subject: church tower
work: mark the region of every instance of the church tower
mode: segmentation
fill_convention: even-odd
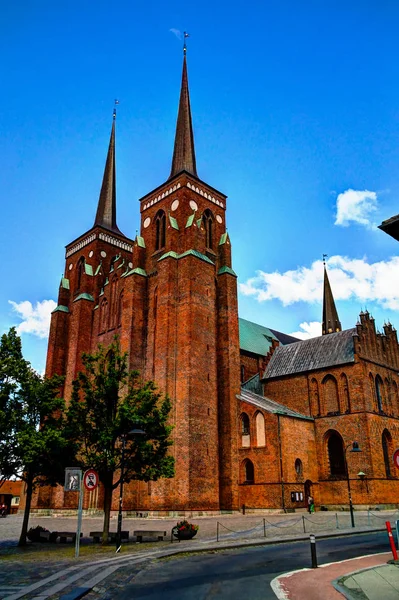
[[[338,315],[327,272],[325,261],[324,261],[324,276],[323,299],[323,307],[322,330],[322,335],[342,331],[342,327]]]
[[[171,510],[210,510],[238,508],[238,469],[237,446],[238,395],[240,391],[237,285],[231,262],[231,244],[226,228],[226,196],[200,179],[197,173],[188,81],[186,53],[184,48],[182,79],[171,170],[167,181],[140,199],[141,233],[132,241],[119,230],[116,220],[115,148],[115,113],[95,221],[92,228],[67,246],[65,272],[60,285],[58,304],[52,315],[46,373],[65,375],[64,397],[70,399],[72,382],[82,365],[81,352],[94,352],[100,342],[106,347],[117,333],[123,351],[128,352],[130,368],[139,370],[145,380],[153,380],[162,392],[168,394],[172,402],[171,421],[176,474],[174,478],[145,484],[133,482],[125,487],[124,509]]]

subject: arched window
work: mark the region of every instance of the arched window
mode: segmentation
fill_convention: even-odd
[[[375,379],[375,388],[377,404],[377,408],[379,412],[383,412],[384,390],[384,385],[382,380],[380,376],[378,374]]]
[[[244,462],[244,482],[247,483],[254,483],[255,480],[254,475],[254,466],[251,460],[247,459]]]
[[[391,458],[393,453],[392,440],[392,436],[386,428],[382,434],[382,446],[383,454],[385,469],[386,477],[392,477],[391,468]]]
[[[328,439],[328,453],[330,472],[330,476],[346,476],[346,467],[344,451],[344,447],[342,438],[337,432],[333,431],[330,435]]]
[[[391,386],[390,382],[388,378],[385,378],[384,387],[385,385],[385,390],[386,408],[385,412],[391,415],[392,415],[392,399]]]
[[[245,380],[245,366],[243,365],[241,365],[240,370],[241,379],[241,383],[243,383]]]
[[[375,385],[374,378],[372,374],[373,373],[369,373],[369,378],[370,394],[371,400],[372,410],[377,411],[378,407],[376,401]]]
[[[330,375],[328,375],[323,379],[324,405],[324,410],[326,414],[335,414],[339,413],[339,405],[338,388],[336,379]]]
[[[213,249],[214,241],[214,230],[213,232],[214,225],[212,212],[208,208],[203,215],[203,220],[205,231],[206,248]]]
[[[256,425],[256,445],[259,447],[265,446],[265,422],[264,415],[260,412],[259,411],[256,415],[255,421]]]
[[[122,322],[123,304],[123,300],[124,292],[123,289],[119,295],[118,303],[117,318],[117,326],[121,326]]]
[[[351,408],[350,409],[350,404],[349,387],[348,380],[347,376],[343,373],[342,373],[340,378],[341,382],[341,386],[343,401],[343,411],[346,412],[350,412]]]
[[[117,314],[117,309],[118,295],[117,293],[118,279],[116,274],[111,280],[110,299],[110,328],[114,328],[116,324]]]
[[[83,282],[83,275],[85,271],[85,258],[81,257],[78,262],[77,267],[77,285],[76,290],[79,291]]]
[[[164,211],[159,211],[156,216],[155,219],[156,235],[156,239],[155,250],[159,250],[165,247],[166,235],[166,216]]]
[[[392,399],[393,413],[395,417],[399,417],[399,403],[398,388],[397,383],[393,380],[392,387]]]
[[[250,445],[250,421],[248,416],[246,413],[242,413],[241,418],[241,443],[242,447],[249,447]]]
[[[99,329],[100,333],[104,332],[107,328],[108,314],[108,303],[106,299],[104,298],[101,303],[100,306],[100,315],[99,319],[100,321],[100,325]]]
[[[302,477],[303,473],[303,467],[302,462],[298,457],[295,461],[295,470],[298,477]]]
[[[311,381],[310,387],[311,393],[311,405],[312,415],[315,416],[319,416],[321,412],[320,409],[320,402],[318,384],[317,380],[314,377]]]

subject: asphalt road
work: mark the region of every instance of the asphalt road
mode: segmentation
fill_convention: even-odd
[[[310,548],[307,542],[296,542],[203,554],[174,558],[153,562],[137,574],[132,584],[128,585],[122,593],[113,595],[116,600],[138,599],[155,600],[211,600],[217,599],[230,600],[277,600],[270,586],[271,580],[281,573],[310,566]],[[386,532],[372,534],[367,534],[320,540],[317,543],[318,564],[322,564],[390,550]]]

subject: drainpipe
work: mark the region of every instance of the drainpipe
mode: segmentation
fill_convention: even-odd
[[[281,489],[282,503],[282,507],[284,512],[286,512],[285,504],[284,489],[283,467],[282,453],[281,432],[280,416],[281,415],[277,414],[278,424],[278,437],[279,449],[280,471]]]

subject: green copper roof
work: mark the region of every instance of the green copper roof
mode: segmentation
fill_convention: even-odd
[[[147,274],[145,270],[137,267],[124,274],[123,277],[126,277],[132,274],[138,274],[142,276],[147,277]]]
[[[88,275],[93,276],[93,270],[92,266],[86,263],[85,264],[85,273]]]
[[[194,256],[204,261],[213,265],[214,263],[205,255],[195,250],[191,249],[183,253],[178,256],[179,259],[190,255]]]
[[[52,313],[59,312],[69,313],[69,310],[67,306],[62,305],[58,305],[52,312]]]
[[[96,267],[95,275],[98,275],[99,271],[100,272],[102,265],[102,261],[100,261],[100,262],[97,268]]]
[[[168,257],[172,257],[173,258],[178,259],[179,255],[175,252],[174,251],[170,251],[161,256],[158,260],[158,262],[159,262]]]
[[[201,228],[202,220],[202,218],[198,218],[200,219],[197,219],[196,223],[199,230]]]
[[[104,283],[104,287],[109,284],[109,280],[107,276]]]
[[[172,251],[169,252],[165,254],[158,259],[158,262],[168,257],[170,257],[176,259],[180,259],[187,256],[194,256],[205,262],[209,263],[213,265],[214,263],[205,255],[195,250],[191,249],[190,249],[181,254],[177,254],[176,252]]]
[[[125,259],[123,259],[121,263],[117,268],[118,269],[119,269],[124,266],[125,262]]]
[[[219,275],[226,273],[230,274],[236,277],[238,277],[237,276],[234,271],[230,267],[226,266],[224,266],[219,269],[218,274]]]
[[[195,210],[194,213],[188,217],[187,222],[185,227],[187,228],[192,226],[195,216]]]
[[[65,289],[70,289],[69,279],[63,277],[61,280],[61,287]]]
[[[176,219],[170,215],[169,216],[169,220],[171,225],[174,229],[179,230],[179,227]]]
[[[88,293],[82,293],[81,295],[80,293],[74,301],[75,302],[82,299],[88,300],[92,302],[94,302],[94,299],[92,295]]]
[[[137,236],[136,238],[137,242],[137,245],[142,248],[146,248],[144,238],[140,236]]]
[[[271,347],[273,338],[277,340],[275,335],[270,330],[270,329],[261,325],[239,318],[239,329],[240,349],[245,351],[264,356],[268,353]]]
[[[223,233],[220,239],[219,245],[221,245],[225,244],[228,238],[228,235],[226,231],[225,233]]]

